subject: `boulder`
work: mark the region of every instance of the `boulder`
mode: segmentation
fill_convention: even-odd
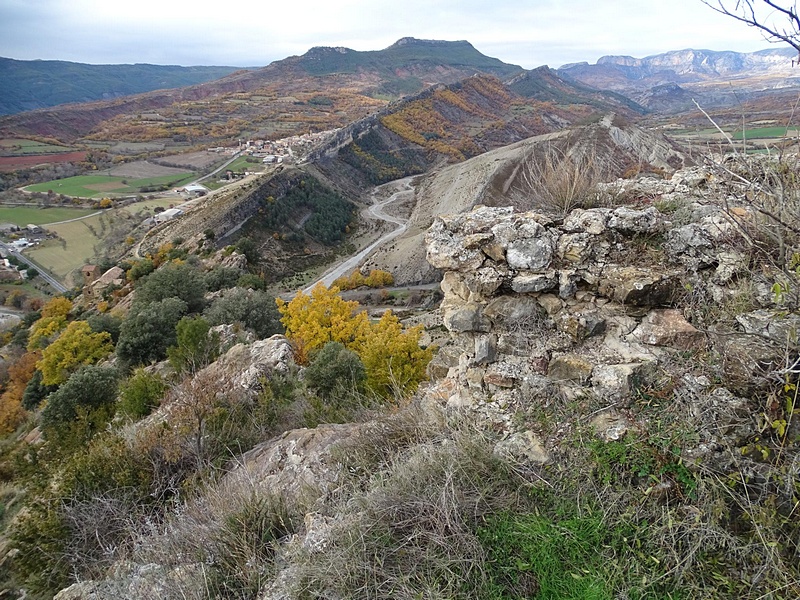
[[[264,377],[268,379],[275,373],[287,373],[294,366],[293,351],[289,341],[284,335],[273,335],[272,337],[249,344],[236,344],[215,362],[204,369],[220,379],[229,378],[233,386],[250,391],[258,391],[261,387],[261,381]]]

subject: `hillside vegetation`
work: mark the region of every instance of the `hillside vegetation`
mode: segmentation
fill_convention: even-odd
[[[110,99],[160,89],[175,88],[193,85],[221,78],[237,70],[237,67],[213,66],[199,66],[189,67],[140,64],[130,65],[93,65],[62,61],[42,60],[28,61],[0,58],[0,87],[4,91],[0,95],[0,115],[16,113],[55,106],[61,104]]]

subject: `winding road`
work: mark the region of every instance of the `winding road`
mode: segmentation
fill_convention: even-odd
[[[380,245],[402,234],[407,229],[408,221],[386,213],[385,208],[389,205],[410,194],[414,195],[414,188],[411,182],[414,177],[407,177],[374,188],[371,195],[373,203],[361,213],[369,219],[379,220],[395,224],[396,228],[383,235],[353,256],[339,264],[305,288],[303,292],[307,294],[320,282],[328,288],[335,280],[352,271]],[[396,186],[400,184],[403,188],[395,192],[386,199],[381,201],[376,201],[376,196],[380,188],[387,186]]]

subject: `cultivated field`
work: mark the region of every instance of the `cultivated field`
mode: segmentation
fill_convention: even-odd
[[[76,218],[89,215],[98,211],[87,209],[56,207],[46,208],[40,208],[27,206],[13,207],[0,206],[0,223],[11,223],[23,227],[28,224],[42,225]]]
[[[74,148],[61,145],[45,143],[27,139],[8,138],[6,139],[0,139],[0,155],[7,156],[17,156],[49,154],[72,152]]]
[[[36,248],[26,251],[25,255],[42,265],[63,281],[69,273],[91,260],[95,253],[95,246],[101,241],[97,234],[100,230],[99,214],[82,220],[48,227],[50,231],[57,233],[62,240],[48,240]]]
[[[155,162],[162,164],[176,165],[194,171],[198,171],[206,169],[216,163],[227,159],[229,155],[205,152],[195,152],[183,154],[178,154],[165,156],[155,159]]]
[[[181,202],[182,199],[178,198],[157,198],[150,200],[146,200],[122,207],[121,210],[125,210],[131,214],[137,214],[143,210],[152,211],[152,209],[157,207],[166,208],[173,207]]]
[[[74,162],[83,161],[88,153],[84,151],[75,151],[55,154],[37,155],[0,156],[0,171],[7,172],[22,169],[30,168],[38,165],[52,163]]]
[[[182,169],[156,164],[146,161],[134,161],[136,162],[125,163],[100,172],[102,174],[117,177],[121,177],[131,179],[145,179],[173,175],[184,175],[187,173],[186,169]]]
[[[51,190],[57,193],[75,197],[94,198],[113,195],[127,195],[147,192],[147,188],[164,186],[169,187],[179,186],[189,181],[194,177],[194,173],[177,171],[173,174],[140,178],[103,175],[89,175],[72,177],[28,186],[25,190],[37,192],[47,192]],[[157,166],[162,170],[166,167]]]

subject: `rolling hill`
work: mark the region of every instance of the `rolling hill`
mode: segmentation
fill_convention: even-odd
[[[28,61],[0,58],[0,114],[11,114],[70,103],[75,103],[110,99],[154,90],[183,87],[202,83],[223,77],[237,71],[238,67],[216,66],[196,66],[188,67],[145,64],[97,65],[51,60],[36,60]]]

